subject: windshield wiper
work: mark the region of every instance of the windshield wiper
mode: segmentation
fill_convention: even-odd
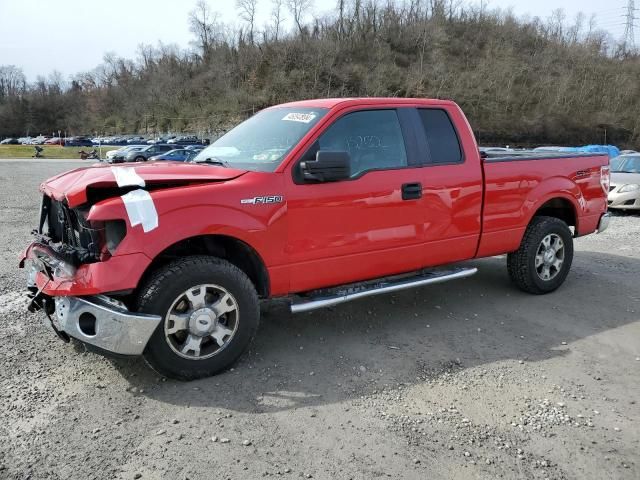
[[[220,166],[227,168],[229,165],[228,163],[218,158],[214,157],[208,157],[202,160],[199,160],[193,163],[205,163]]]

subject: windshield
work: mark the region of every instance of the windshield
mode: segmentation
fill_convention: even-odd
[[[611,172],[628,173],[640,173],[640,155],[635,156],[619,156],[611,160]]]
[[[192,162],[203,162],[230,167],[258,171],[274,171],[289,152],[312,127],[326,114],[327,110],[319,108],[292,108],[277,108],[262,111],[237,126],[202,151],[194,158]]]

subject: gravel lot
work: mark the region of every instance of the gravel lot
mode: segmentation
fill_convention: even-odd
[[[264,319],[252,350],[231,372],[189,384],[162,379],[139,361],[113,361],[61,342],[44,327],[41,315],[23,311],[23,273],[17,269],[18,256],[34,227],[39,200],[37,185],[48,176],[78,166],[78,162],[0,161],[0,414],[0,479],[83,479],[249,479],[266,477],[330,479],[482,479],[511,478],[638,479],[640,468],[640,216],[618,215],[606,233],[577,239],[573,270],[562,289],[548,296],[529,296],[510,286],[503,257],[470,262],[481,271],[469,279],[356,302],[332,309],[295,316],[278,307]]]

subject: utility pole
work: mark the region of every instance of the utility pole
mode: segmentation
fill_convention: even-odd
[[[635,42],[634,23],[636,19],[635,14],[637,10],[635,7],[635,0],[628,0],[627,4],[626,13],[624,16],[626,20],[625,23],[624,40],[624,49],[625,53],[635,52],[636,48]]]

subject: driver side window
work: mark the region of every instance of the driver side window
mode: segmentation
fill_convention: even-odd
[[[351,158],[351,178],[356,177],[367,171],[374,170],[399,168],[407,166],[407,156],[402,132],[396,110],[366,110],[347,114],[339,119],[322,134],[314,146],[313,157],[317,150],[340,151],[348,151]]]

